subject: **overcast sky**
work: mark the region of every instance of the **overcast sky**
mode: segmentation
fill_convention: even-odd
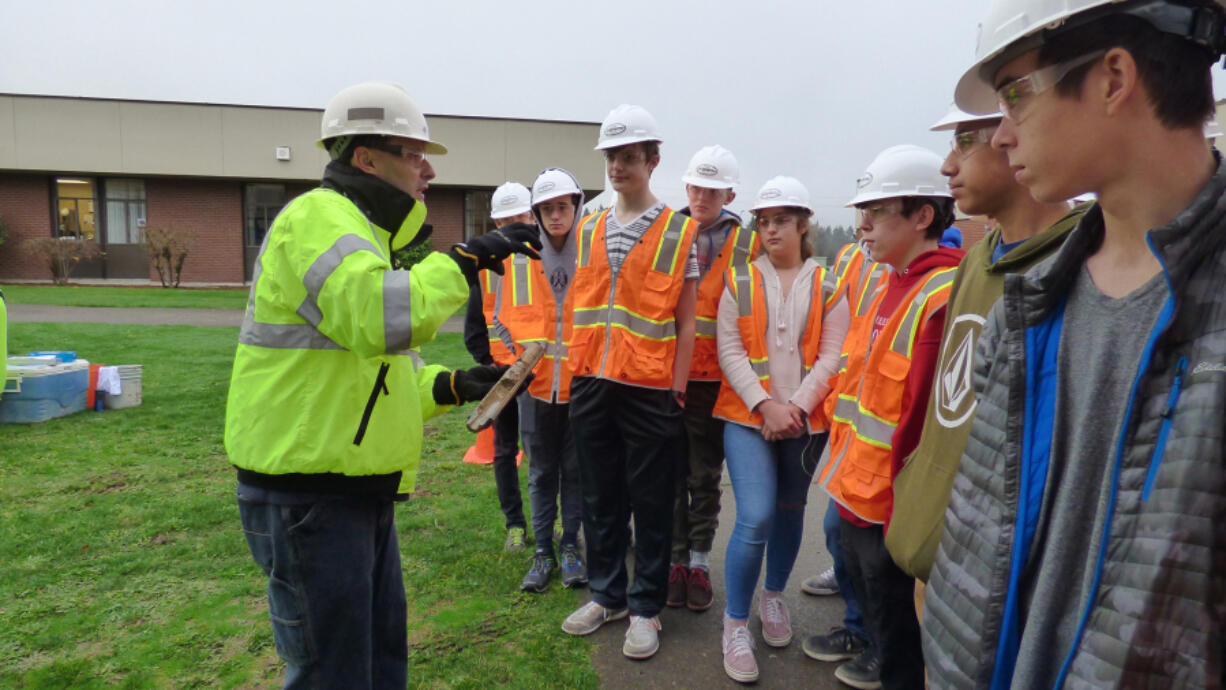
[[[489,0],[379,3],[266,0],[195,2],[71,1],[6,4],[0,28],[0,92],[321,108],[338,89],[361,80],[382,79],[403,83],[426,113],[596,121],[621,102],[642,105],[657,118],[665,140],[652,188],[671,205],[684,205],[680,176],[689,157],[701,146],[718,143],[732,150],[741,163],[742,183],[734,208],[745,208],[764,180],[782,173],[800,178],[810,190],[821,223],[850,224],[852,215],[841,207],[852,194],[855,180],[879,150],[900,143],[919,144],[945,156],[949,136],[926,131],[949,108],[954,84],[973,59],[976,29],[987,4],[984,0],[746,1],[493,2]]]

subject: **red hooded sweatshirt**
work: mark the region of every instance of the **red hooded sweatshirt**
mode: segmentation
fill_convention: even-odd
[[[938,361],[946,309],[942,307],[933,314],[921,331],[913,349],[912,362],[903,395],[900,420],[892,438],[892,475],[897,476],[904,459],[917,447],[926,415],[935,371]],[[891,272],[886,293],[875,317],[872,338],[874,339],[900,306],[909,291],[936,269],[957,266],[966,252],[960,249],[941,247],[920,254],[901,272]],[[871,524],[860,519],[839,505],[839,514],[858,526],[867,527]]]

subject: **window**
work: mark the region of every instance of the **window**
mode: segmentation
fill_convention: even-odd
[[[104,183],[106,218],[105,228],[106,244],[138,244],[142,241],[143,229],[146,223],[146,199],[145,186],[142,180],[134,179],[106,179]]]
[[[247,246],[259,246],[276,216],[286,203],[286,190],[284,184],[247,184],[245,192],[245,237]]]
[[[493,222],[490,218],[492,199],[492,191],[470,191],[465,192],[464,211],[464,239],[467,240],[483,234],[494,228]]]
[[[56,211],[55,226],[55,236],[74,236],[93,240],[95,236],[95,183],[92,179],[70,178],[57,178],[55,182]]]

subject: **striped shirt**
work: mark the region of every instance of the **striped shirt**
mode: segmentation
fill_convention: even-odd
[[[667,206],[663,202],[658,202],[625,226],[616,219],[615,208],[610,208],[605,221],[605,240],[608,260],[612,273],[617,275],[627,255],[645,232],[651,226]],[[685,280],[697,280],[700,276],[696,247],[692,242],[687,259],[685,270]]]

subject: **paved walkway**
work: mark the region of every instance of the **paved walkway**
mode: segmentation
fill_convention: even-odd
[[[124,308],[13,304],[7,304],[9,321],[17,323],[26,322],[68,322],[146,325],[179,325],[217,327],[237,327],[241,325],[244,312],[240,310],[193,308]],[[439,331],[446,333],[461,333],[463,329],[463,315],[448,320]]]

